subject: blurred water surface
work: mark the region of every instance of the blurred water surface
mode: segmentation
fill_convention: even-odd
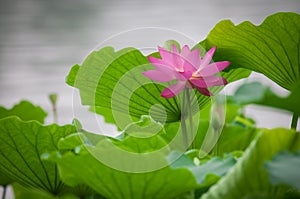
[[[149,27],[165,28],[181,32],[195,42],[201,41],[219,20],[230,19],[236,23],[248,20],[259,25],[266,16],[281,11],[288,11],[299,12],[300,0],[290,0],[286,1],[276,0],[254,0],[250,1],[232,0],[224,0],[204,1],[194,0],[177,2],[170,0],[163,1],[129,0],[124,1],[118,0],[105,1],[99,0],[14,0],[5,1],[1,0],[0,11],[0,91],[1,95],[0,104],[7,106],[11,106],[22,99],[27,99],[42,106],[50,112],[51,108],[46,96],[52,92],[57,92],[59,96],[59,115],[60,123],[70,123],[73,117],[73,95],[78,97],[74,100],[79,105],[78,95],[73,93],[73,89],[65,84],[65,78],[72,65],[82,62],[88,53],[109,37],[120,32],[136,28]],[[251,115],[255,116],[260,126],[270,127],[279,126],[288,126],[290,122],[290,115],[272,110],[266,110],[255,107],[245,110]],[[95,116],[88,114],[86,108],[79,110],[83,122],[87,121],[86,128],[99,132],[110,131],[111,125],[100,130],[97,124],[88,124],[89,118]],[[269,84],[282,93],[287,93],[260,75],[254,74],[251,79],[256,78]],[[161,44],[161,39],[158,34],[151,36],[151,40],[157,42],[154,46]],[[126,41],[126,36],[119,47],[124,47],[138,41]],[[149,36],[135,38],[141,42],[149,40]],[[227,89],[229,93],[234,89],[234,85]],[[271,111],[272,118],[264,114]],[[47,122],[52,122],[51,114]]]

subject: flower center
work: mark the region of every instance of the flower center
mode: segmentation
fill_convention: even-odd
[[[195,79],[200,77],[200,74],[199,76],[198,71],[197,71],[193,73],[192,74],[191,78],[195,78]]]

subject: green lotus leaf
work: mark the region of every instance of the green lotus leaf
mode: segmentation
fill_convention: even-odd
[[[177,125],[173,128],[165,128],[160,123],[156,122],[147,116],[143,116],[141,121],[127,126],[122,135],[116,138],[107,137],[82,131],[81,133],[70,135],[59,141],[59,151],[52,154],[45,159],[57,162],[62,179],[68,186],[76,186],[79,184],[86,184],[98,193],[107,198],[167,198],[173,198],[200,188],[206,189],[210,186],[218,181],[237,161],[232,157],[222,158],[216,157],[209,159],[205,164],[197,165],[187,156],[181,152],[172,150],[172,145],[167,143],[162,136],[168,134],[167,131],[176,129]],[[157,131],[153,135],[153,129]]]
[[[216,154],[220,155],[234,151],[245,151],[250,145],[257,135],[259,131],[259,129],[253,128],[248,128],[246,129],[238,125],[234,125],[226,124],[223,129],[220,137],[216,145],[212,151],[211,154]]]
[[[243,106],[231,103],[230,101],[227,101],[223,108],[225,118],[220,119],[223,121],[217,121],[221,118],[218,118],[219,112],[212,111],[212,107],[209,105],[200,111],[199,120],[198,119],[199,124],[198,126],[196,135],[194,135],[193,142],[190,147],[190,149],[199,149],[202,147],[204,140],[208,133],[213,134],[211,135],[216,136],[220,135],[217,139],[215,144],[208,153],[220,155],[234,151],[240,150],[243,151],[247,148],[255,137],[259,130],[255,128],[255,124],[253,120],[244,116],[240,113],[240,109],[244,107]],[[180,122],[165,125],[166,130],[167,128],[168,133],[161,136],[169,142],[177,135],[178,131],[177,129],[180,128]],[[220,127],[220,128],[216,135],[214,131],[212,129],[214,125]],[[194,123],[196,120],[194,117]],[[193,135],[189,135],[190,138]]]
[[[117,125],[119,129],[123,130],[128,124],[139,120],[142,115],[149,115],[157,121],[165,123],[175,122],[181,120],[181,111],[180,102],[182,97],[168,99],[160,97],[162,90],[170,83],[161,83],[155,82],[143,76],[141,72],[153,69],[153,65],[150,64],[147,58],[139,50],[132,48],[128,48],[115,52],[112,47],[106,47],[97,51],[93,51],[84,61],[81,66],[77,65],[73,66],[66,80],[69,85],[79,89],[82,104],[90,106],[90,110],[95,112],[104,116],[107,122],[113,123]],[[230,82],[246,77],[251,73],[242,68],[224,73],[224,77]],[[202,95],[197,92],[192,103],[195,108],[195,112],[203,107],[210,102],[210,98]],[[170,42],[165,44],[170,46]]]
[[[94,193],[91,189],[86,186],[80,185],[73,188],[65,188],[63,189],[67,192],[61,194],[57,196],[49,193],[32,188],[25,187],[17,183],[13,183],[12,186],[14,193],[14,198],[17,199],[42,199],[40,198],[47,199],[79,199],[83,198],[88,199],[106,199],[101,196]]]
[[[297,82],[291,90],[291,92],[288,96],[284,97],[279,96],[273,91],[272,91],[270,87],[266,86],[259,82],[253,82],[245,84],[242,85],[238,88],[233,96],[228,97],[229,100],[236,104],[242,105],[255,104],[260,105],[286,110],[296,114],[296,115],[300,115],[300,109],[299,105],[300,97],[300,82]]]
[[[13,180],[1,171],[0,172],[0,185],[2,186],[6,186],[12,183],[13,181]]]
[[[21,101],[21,102],[10,109],[6,109],[5,107],[0,107],[0,119],[3,118],[10,116],[14,116],[14,115],[25,121],[35,120],[41,123],[44,123],[45,118],[47,115],[47,114],[40,106],[36,106],[31,103],[32,102],[26,101]]]
[[[28,101],[22,101],[10,109],[8,109],[4,107],[0,107],[0,119],[11,116],[16,116],[20,118],[25,121],[34,120],[39,121],[37,122],[43,123],[47,114],[41,107],[33,105],[33,104]],[[7,185],[13,182],[13,180],[3,173],[0,168],[0,185]]]
[[[57,150],[57,144],[59,139],[76,132],[76,128],[71,125],[59,126],[55,124],[47,126],[44,126],[36,121],[27,121],[27,122],[20,120],[17,116],[5,117],[7,118],[0,119],[0,169],[3,173],[16,182],[20,183],[23,186],[41,190],[55,195],[60,193],[63,189],[64,185],[60,179],[58,172],[57,167],[54,163],[44,162],[41,159],[41,155],[47,153]]]
[[[271,181],[274,184],[286,184],[290,185],[294,187],[300,192],[300,182],[299,184],[300,175],[299,171],[300,165],[300,151],[295,154],[290,153],[286,151],[278,153],[274,156],[272,160],[267,162],[265,166],[269,173]]]
[[[277,13],[267,17],[259,26],[257,26],[247,21],[235,26],[230,20],[224,20],[218,23],[208,35],[205,41],[201,42],[201,45],[203,45],[208,49],[213,46],[217,46],[217,50],[214,57],[214,61],[223,60],[232,61],[231,68],[244,68],[258,72],[263,74],[284,88],[291,90],[296,82],[300,79],[299,49],[300,43],[300,15],[296,13]]]
[[[270,160],[274,155],[283,150],[296,151],[300,150],[300,134],[293,130],[281,129],[273,129],[271,130],[262,130],[262,132],[258,134],[256,138],[250,145],[238,162],[230,171],[226,176],[222,178],[219,182],[210,188],[208,192],[203,195],[200,199],[213,199],[252,198],[299,198],[298,193],[290,192],[290,187],[284,186],[273,186],[269,179],[268,173],[264,166],[265,161]]]

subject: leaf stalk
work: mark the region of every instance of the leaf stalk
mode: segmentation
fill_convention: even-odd
[[[2,199],[5,199],[6,197],[7,186],[6,185],[4,186],[3,187]]]
[[[295,113],[293,113],[291,125],[291,129],[297,129],[298,118],[299,116]]]
[[[185,88],[184,93],[183,102],[182,107],[183,107],[181,119],[181,124],[183,137],[184,145],[187,149],[189,146],[189,139],[188,141],[189,135],[192,135],[193,131],[193,127],[191,103],[190,95],[189,90],[188,88]],[[188,127],[187,128],[187,123],[188,123]],[[187,121],[188,119],[188,122]]]

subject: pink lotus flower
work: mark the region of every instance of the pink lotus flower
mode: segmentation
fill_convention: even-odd
[[[231,64],[227,61],[211,63],[212,58],[215,51],[216,47],[211,48],[205,55],[202,59],[200,56],[200,50],[198,49],[191,51],[187,45],[183,46],[183,47],[180,53],[174,44],[170,52],[163,48],[158,47],[159,52],[162,59],[157,58],[149,56],[148,58],[150,62],[156,67],[156,69],[144,72],[143,71],[143,75],[155,81],[162,82],[168,82],[177,79],[178,81],[165,89],[160,95],[165,98],[170,98],[174,97],[181,91],[185,88],[193,89],[195,88],[202,94],[207,96],[211,96],[213,94],[206,88],[214,86],[219,86],[227,84],[226,79],[219,76],[213,76],[218,73]]]

